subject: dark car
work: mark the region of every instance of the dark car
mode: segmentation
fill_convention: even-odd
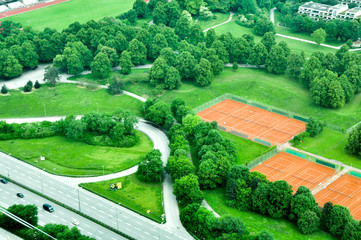
[[[17,193],[16,195],[21,198],[23,198],[25,196],[21,193]]]
[[[54,211],[53,207],[49,204],[43,204],[43,209],[47,211],[52,212]]]
[[[9,182],[7,180],[3,178],[3,179],[0,180],[0,182],[3,182],[1,183],[5,184]]]

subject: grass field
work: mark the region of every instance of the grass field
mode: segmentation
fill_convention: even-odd
[[[226,203],[225,190],[223,189],[217,189],[205,191],[205,198],[210,205],[216,212],[222,216],[228,215],[237,216],[241,218],[245,224],[247,230],[251,233],[259,234],[263,230],[267,230],[271,234],[275,240],[290,240],[288,239],[297,240],[336,240],[330,234],[319,231],[315,233],[305,235],[299,232],[296,225],[284,219],[275,219],[252,212],[248,212],[242,211],[226,206],[225,201]]]
[[[105,174],[123,171],[137,164],[142,161],[147,153],[152,150],[153,144],[145,134],[137,131],[140,140],[138,144],[130,148],[123,148],[96,146],[90,145],[80,142],[72,141],[64,137],[59,136],[37,139],[18,139],[14,140],[0,141],[0,149],[15,156],[20,158],[33,165],[37,165],[41,168],[44,168],[52,173],[56,167],[55,173],[59,174],[74,175],[101,175],[103,170],[102,167],[103,165]],[[39,161],[40,156],[44,156],[46,161]]]
[[[319,106],[313,103],[308,90],[303,87],[300,83],[283,75],[270,74],[263,70],[257,69],[240,68],[235,72],[230,68],[225,68],[225,70],[213,80],[211,86],[202,88],[196,86],[191,82],[183,82],[182,87],[177,90],[167,91],[156,91],[147,81],[147,75],[144,70],[134,70],[131,75],[127,76],[125,89],[142,96],[157,96],[166,103],[177,97],[182,97],[190,107],[195,107],[226,93],[231,93],[255,101],[273,106],[307,116],[314,116],[324,121],[346,128],[350,127],[360,121],[361,107],[361,94],[357,94],[351,102],[341,109],[327,109]]]
[[[321,46],[319,48],[317,45],[313,44],[286,38],[278,36],[275,36],[277,42],[283,41],[287,42],[287,43],[291,50],[297,53],[304,51],[306,57],[308,57],[315,51],[321,51],[325,53],[333,52],[332,53],[336,52],[336,50],[334,49],[329,48]],[[236,37],[239,37],[246,33],[253,35],[253,28],[247,28],[239,25],[235,23],[236,16],[235,18],[234,16],[232,21],[216,28],[215,29],[216,33],[219,34],[230,32]],[[255,40],[256,43],[262,39],[260,36],[255,36],[254,34]],[[279,32],[282,34],[284,33]],[[289,34],[284,34],[287,35]]]
[[[0,118],[21,117],[33,117],[50,116],[67,115],[74,114],[74,115],[87,113],[91,111],[98,111],[103,113],[107,112],[109,113],[120,109],[129,111],[137,116],[142,116],[142,102],[136,99],[126,95],[114,96],[109,94],[104,88],[96,91],[91,91],[85,88],[81,88],[74,84],[59,84],[53,89],[49,89],[48,87],[44,86],[30,94],[25,94],[18,90],[11,90],[9,96],[4,96],[0,94]]]
[[[135,211],[141,213],[150,217],[158,221],[161,221],[161,215],[164,213],[162,205],[163,198],[162,195],[162,187],[161,183],[145,183],[138,180],[134,174],[124,177],[100,182],[92,183],[88,183],[80,184],[80,186],[84,187],[98,193]],[[119,183],[120,181],[122,184],[122,189],[114,190],[109,190],[109,185],[113,183]],[[146,212],[150,210],[149,214]]]
[[[337,132],[331,130],[326,128],[321,134],[313,138],[307,138],[300,144],[296,147],[304,150],[328,158],[337,160],[342,162],[348,165],[352,165],[354,167],[361,169],[361,165],[360,156],[348,154],[345,150],[345,146],[347,142],[348,135]]]
[[[2,19],[2,21],[9,20],[20,23],[24,26],[31,26],[35,29],[42,30],[47,27],[59,30],[66,28],[70,24],[77,21],[81,23],[84,23],[92,19],[97,20],[107,16],[116,16],[131,9],[134,2],[134,0],[70,0],[70,1],[47,7],[21,14]]]

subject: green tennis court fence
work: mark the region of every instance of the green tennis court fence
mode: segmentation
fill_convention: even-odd
[[[328,162],[323,161],[319,159],[316,159],[316,163],[327,166],[328,167],[330,167],[336,169],[336,165]]]
[[[353,171],[350,171],[349,174],[356,177],[361,178],[361,173]]]
[[[264,154],[257,158],[251,162],[246,164],[246,166],[250,169],[254,168],[255,167],[261,163],[269,159],[278,153],[278,149],[275,147],[273,147],[273,148]]]
[[[254,138],[254,142],[255,141],[264,145],[271,147],[272,145],[272,144],[264,140],[258,138]]]
[[[231,130],[230,134],[231,133],[235,135],[239,136],[243,138],[249,139],[248,135],[244,134],[234,130]]]
[[[306,155],[302,153],[295,151],[291,149],[286,149],[286,153],[288,153],[295,156],[306,159]]]

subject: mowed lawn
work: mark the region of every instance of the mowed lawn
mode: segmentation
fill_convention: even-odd
[[[345,146],[347,142],[348,135],[337,132],[326,128],[321,134],[313,138],[306,138],[301,144],[297,145],[297,148],[331,159],[337,160],[351,166],[361,169],[361,155],[354,155],[348,154],[345,150]]]
[[[47,27],[56,29],[60,31],[65,28],[70,24],[77,21],[81,23],[84,23],[90,20],[98,20],[104,17],[111,16],[115,17],[131,9],[135,0],[71,0],[66,2],[28,12],[2,19],[2,21],[9,20],[20,23],[24,26],[30,26],[38,30],[42,30]]]
[[[158,221],[161,221],[161,215],[164,213],[162,205],[163,198],[162,193],[162,187],[161,183],[145,183],[140,181],[136,178],[135,174],[123,177],[100,182],[92,183],[88,183],[80,184],[80,186],[98,193],[135,211],[148,216]],[[119,183],[122,182],[122,188],[117,190],[110,190],[109,186],[113,183]],[[146,212],[150,209],[150,213]]]
[[[321,51],[325,53],[325,54],[330,52],[335,54],[336,50],[336,49],[320,46],[320,47],[314,44],[304,42],[278,36],[275,36],[277,42],[284,41],[286,42],[291,50],[297,53],[301,53],[302,50],[304,52],[306,57],[310,57],[313,52],[316,51]],[[247,28],[239,25],[235,23],[236,17],[237,16],[234,16],[232,21],[216,28],[215,27],[215,31],[217,34],[221,34],[225,33],[230,32],[236,37],[239,37],[246,33],[253,35],[255,39],[255,42],[259,42],[262,38],[253,34],[253,28]],[[285,33],[280,33],[283,34]]]
[[[126,95],[114,96],[110,94],[104,89],[92,91],[86,88],[80,87],[75,84],[59,84],[54,88],[50,88],[43,86],[39,89],[29,94],[25,94],[21,91],[17,90],[11,90],[9,95],[5,96],[0,93],[0,118],[23,117],[32,117],[53,116],[74,114],[75,115],[88,113],[92,111],[98,111],[102,113],[110,113],[119,110],[128,111],[137,116],[141,116],[142,114],[143,103],[135,98]]]
[[[338,239],[333,237],[329,234],[324,232],[319,231],[315,233],[309,234],[302,234],[298,229],[296,225],[285,219],[276,219],[261,215],[254,212],[241,211],[230,207],[226,206],[226,191],[223,189],[217,189],[205,191],[205,199],[210,205],[219,215],[224,216],[229,215],[236,216],[240,217],[245,224],[248,231],[252,234],[258,234],[264,230],[267,230],[271,235],[272,233],[274,239],[281,240],[334,240]]]
[[[191,82],[183,81],[182,87],[176,90],[169,91],[157,90],[148,83],[146,70],[133,70],[131,75],[127,76],[129,80],[125,79],[126,83],[126,90],[145,97],[152,96],[156,96],[165,102],[170,103],[172,99],[179,97],[183,98],[189,106],[196,107],[206,102],[226,93],[230,93],[255,101],[266,104],[306,116],[313,116],[330,123],[347,128],[360,121],[361,107],[361,94],[357,94],[350,103],[340,109],[329,109],[321,107],[313,103],[309,91],[302,86],[299,82],[284,75],[277,75],[269,73],[261,69],[240,68],[235,72],[230,68],[225,68],[225,70],[215,78],[210,86],[201,88]]]
[[[59,174],[74,175],[101,175],[103,172],[103,165],[105,174],[123,171],[137,164],[142,161],[147,153],[152,150],[153,144],[145,134],[138,131],[139,143],[132,147],[128,148],[122,148],[98,146],[89,145],[81,142],[73,141],[61,136],[57,136],[37,139],[20,139],[0,141],[0,149],[5,152],[9,153],[31,164],[47,170],[53,173],[55,168],[55,173]],[[45,160],[40,162],[40,156],[44,156]]]

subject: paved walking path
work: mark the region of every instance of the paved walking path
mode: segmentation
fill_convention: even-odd
[[[234,14],[233,12],[230,12],[230,16],[228,20],[224,22],[217,25],[211,27],[204,30],[203,32],[206,32],[210,30],[211,29],[218,27],[227,23],[231,21]]]

